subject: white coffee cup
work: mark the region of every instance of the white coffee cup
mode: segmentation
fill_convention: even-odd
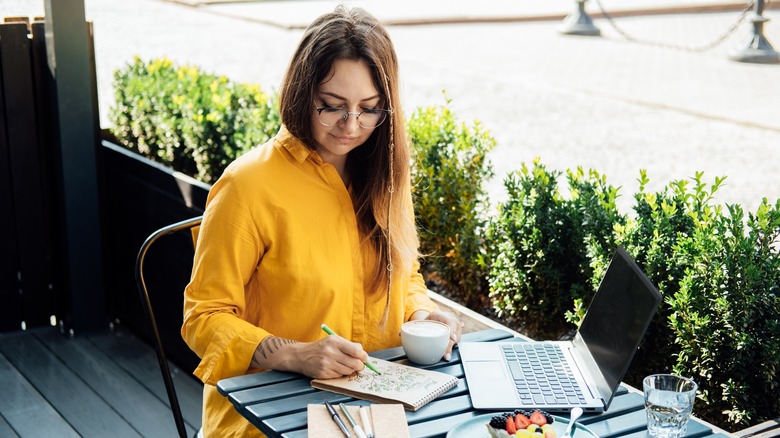
[[[433,364],[441,360],[449,343],[450,337],[450,328],[445,324],[437,321],[425,320],[415,320],[404,323],[401,327],[401,340],[403,348],[409,360],[418,364],[425,365]]]

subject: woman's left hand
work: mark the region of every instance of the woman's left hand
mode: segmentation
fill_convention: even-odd
[[[451,355],[454,345],[461,341],[463,323],[452,314],[441,310],[437,310],[430,313],[423,318],[417,318],[413,317],[422,315],[413,315],[412,319],[422,319],[436,321],[446,324],[450,327],[450,342],[443,356],[444,360],[449,361],[451,360]]]

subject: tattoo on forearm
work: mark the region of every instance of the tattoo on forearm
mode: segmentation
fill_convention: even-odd
[[[265,343],[263,342],[261,342],[258,347],[257,351],[262,354],[263,358],[266,359],[267,359],[267,355],[263,344]]]
[[[283,345],[287,345],[297,343],[297,341],[288,339],[281,338],[274,336],[268,336],[259,343],[257,350],[258,353],[262,354],[263,359],[268,359],[268,356],[274,353],[280,349]]]

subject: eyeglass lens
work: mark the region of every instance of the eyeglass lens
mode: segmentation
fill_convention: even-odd
[[[386,118],[387,114],[386,110],[379,109],[365,110],[359,113],[347,111],[343,109],[328,107],[317,108],[319,115],[319,119],[322,124],[326,126],[333,126],[346,121],[351,114],[356,115],[359,125],[364,128],[373,128],[382,124]]]

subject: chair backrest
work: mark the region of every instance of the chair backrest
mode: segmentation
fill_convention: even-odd
[[[152,233],[142,245],[137,256],[135,269],[136,281],[140,295],[153,335],[158,361],[176,426],[181,438],[186,438],[187,434],[182,414],[163,345],[144,276],[144,263],[146,255],[151,246],[162,237],[184,230],[192,230],[201,225],[202,215],[166,226]]]

